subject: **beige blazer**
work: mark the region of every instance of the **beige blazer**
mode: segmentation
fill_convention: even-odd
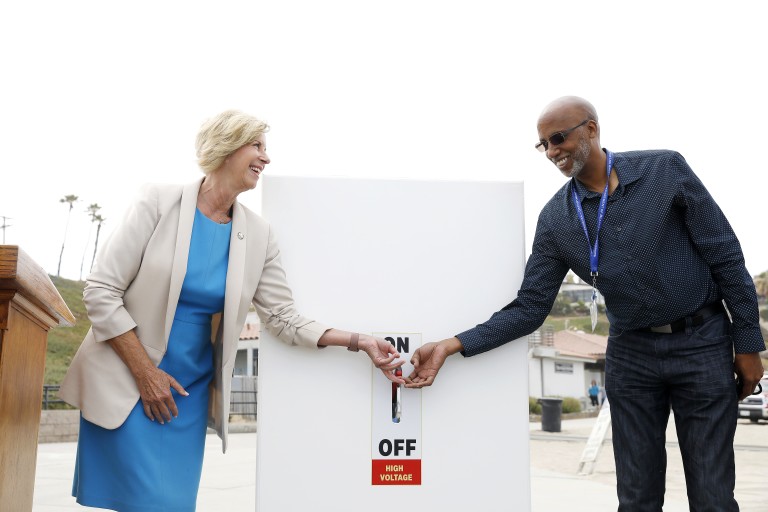
[[[79,409],[86,420],[108,429],[115,429],[123,423],[140,397],[137,385],[127,367],[112,348],[104,341],[134,329],[151,360],[157,365],[164,357],[186,269],[195,209],[202,179],[188,185],[145,185],[120,225],[100,249],[94,268],[84,288],[84,301],[92,326],[72,361],[61,387],[60,397]],[[253,212],[236,202],[233,208],[232,224],[223,316],[216,315],[212,324],[214,375],[210,389],[209,424],[217,430],[226,452],[231,384],[238,339],[251,303],[255,306],[264,328],[287,344],[315,347],[327,327],[301,316],[296,310],[280,259],[280,252],[269,224]]]

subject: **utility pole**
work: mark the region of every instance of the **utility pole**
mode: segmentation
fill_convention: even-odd
[[[1,219],[2,217],[2,224],[0,227],[2,230],[3,236],[2,234],[3,240],[2,244],[5,244],[5,235],[6,229],[7,227],[11,227],[11,225],[6,222],[11,219],[13,219],[12,218],[4,216],[0,216]]]

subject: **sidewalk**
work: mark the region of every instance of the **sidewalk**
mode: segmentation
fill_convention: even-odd
[[[590,476],[579,476],[577,472],[580,459],[596,418],[563,421],[559,433],[542,432],[540,423],[530,423],[531,440],[530,444],[531,464],[532,512],[547,512],[565,510],[570,512],[616,510],[618,506],[616,495],[616,476],[610,428],[608,432],[593,472]],[[745,420],[739,420],[734,441],[736,469],[736,480],[735,495],[742,512],[764,512],[768,510],[768,480],[765,475],[768,464],[768,423],[753,424]],[[667,432],[667,458],[666,487],[664,512],[689,511],[681,456],[673,419],[671,415]]]
[[[577,475],[580,458],[596,418],[563,420],[560,433],[542,432],[540,423],[531,423],[531,512],[588,512],[615,511],[618,505],[615,490],[615,472],[610,441],[604,444],[593,473],[587,477]],[[255,508],[255,476],[256,432],[231,434],[229,452],[223,456],[218,436],[207,435],[205,460],[198,500],[198,512],[253,512]],[[768,482],[765,477],[768,464],[768,423],[752,424],[740,419],[735,441],[737,475],[736,496],[742,512],[765,512],[768,508]],[[70,495],[76,443],[39,444],[33,512],[57,512],[97,510],[78,506]],[[682,466],[672,420],[667,437],[668,462],[665,512],[682,512],[688,510]]]
[[[228,441],[229,445],[226,456],[221,451],[221,440],[214,434],[207,435],[201,485],[198,495],[197,508],[198,512],[255,512],[255,484],[256,432],[231,434]],[[33,505],[33,512],[63,512],[104,510],[79,506],[71,495],[72,480],[76,448],[76,443],[48,443],[38,445],[37,469]]]

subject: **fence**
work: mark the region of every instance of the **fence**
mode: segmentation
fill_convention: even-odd
[[[67,407],[66,403],[57,396],[60,386],[58,385],[43,385],[42,408],[43,410],[54,409],[52,408],[59,409]]]
[[[256,419],[257,413],[257,381],[255,377],[239,377],[235,376],[232,382],[232,389],[230,399],[230,414]],[[59,385],[43,385],[42,410],[70,408],[64,401],[58,398]]]
[[[235,376],[232,381],[232,385],[230,407],[230,414],[252,418],[255,420],[257,415],[257,379],[254,377],[247,377]]]

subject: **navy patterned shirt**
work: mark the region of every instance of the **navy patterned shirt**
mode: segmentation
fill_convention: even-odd
[[[728,221],[710,194],[679,153],[665,150],[615,152],[614,168],[620,183],[609,199],[599,238],[599,262],[597,288],[604,298],[612,330],[624,331],[667,324],[693,313],[711,303],[724,299],[732,318],[732,336],[736,353],[748,353],[766,350],[760,329],[755,286],[745,266],[741,247]],[[516,299],[485,322],[456,336],[463,343],[465,357],[481,353],[531,333],[541,325],[550,311],[569,268],[584,281],[591,284],[588,243],[573,203],[572,186],[580,198],[591,242],[596,238],[597,212],[601,193],[590,191],[578,180],[571,179],[553,196],[540,213],[531,254],[527,262],[524,279]]]

